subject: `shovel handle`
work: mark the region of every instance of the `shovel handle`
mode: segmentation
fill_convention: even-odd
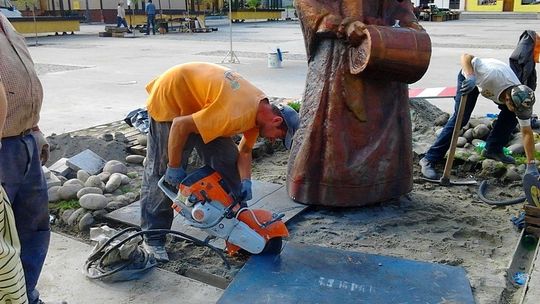
[[[449,178],[453,163],[454,159],[457,142],[461,128],[462,123],[467,101],[467,94],[461,96],[460,103],[455,124],[453,132],[449,151],[444,170],[443,175],[441,179],[441,184],[449,184]]]

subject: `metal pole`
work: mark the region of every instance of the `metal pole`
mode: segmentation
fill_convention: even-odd
[[[229,32],[230,40],[230,50],[222,61],[222,63],[228,62],[229,63],[240,63],[240,62],[233,50],[232,37],[232,5],[231,0],[229,0],[229,14],[230,34]]]
[[[90,1],[86,0],[85,5],[86,3],[86,10],[85,14],[86,22],[90,23],[90,17],[89,6],[89,2]],[[53,0],[53,4],[54,2],[54,0]]]

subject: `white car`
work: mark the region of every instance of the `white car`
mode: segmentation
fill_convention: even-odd
[[[4,14],[5,16],[9,18],[16,17],[22,17],[22,15],[20,11],[14,6],[13,6],[9,0],[0,0],[0,13]]]

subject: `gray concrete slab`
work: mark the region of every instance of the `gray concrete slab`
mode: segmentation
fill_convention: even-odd
[[[529,280],[527,284],[528,288],[521,303],[524,304],[536,304],[540,302],[540,247],[537,245],[536,255],[531,269],[532,269]]]
[[[84,263],[92,247],[88,245],[53,232],[47,258],[37,287],[44,301],[66,301],[71,304],[87,304],[150,303],[170,304],[177,303],[215,303],[223,292],[222,290],[161,269],[153,269],[142,278],[138,280],[108,284],[98,281],[87,279],[82,271]]]
[[[253,181],[253,199],[248,202],[248,207],[256,209],[263,209],[268,210],[274,213],[284,213],[283,221],[286,223],[296,215],[306,209],[309,206],[296,203],[288,197],[284,186],[266,182],[257,181]],[[140,200],[127,206],[111,212],[105,216],[105,218],[136,226],[140,226]],[[177,231],[187,234],[200,240],[203,240],[209,235],[201,230],[184,224],[184,219],[180,216],[176,216],[173,222],[171,229]],[[225,248],[224,240],[214,240],[210,243],[219,248]]]

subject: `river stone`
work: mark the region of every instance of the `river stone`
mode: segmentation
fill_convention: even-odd
[[[486,138],[490,131],[486,124],[480,124],[474,128],[473,131],[473,137],[476,139],[482,139]]]
[[[100,136],[101,139],[108,142],[113,140],[114,138],[112,134],[110,133],[105,133]]]
[[[444,113],[439,116],[439,118],[438,116],[434,122],[434,125],[437,126],[444,126],[447,122],[449,120],[450,116],[448,113]]]
[[[110,193],[111,193],[118,189],[122,183],[122,178],[121,174],[113,173],[115,174],[112,174],[105,186],[105,192]]]
[[[138,145],[145,146],[146,148],[147,144],[147,135],[142,134],[138,136],[137,137],[137,142],[140,144]]]
[[[123,195],[124,194],[122,190],[118,188],[119,189],[117,189],[111,193],[114,195],[115,196]]]
[[[458,137],[457,142],[457,147],[464,147],[468,142],[466,138],[464,137]]]
[[[77,185],[84,186],[84,182],[83,182],[80,180],[76,178],[72,179],[70,179],[65,182],[64,182],[63,186],[70,185]]]
[[[136,201],[138,198],[138,194],[134,192],[128,192],[124,194],[124,195],[129,203]]]
[[[84,188],[83,188],[77,192],[77,198],[79,198],[80,199],[83,195],[91,193],[98,194],[103,194],[103,192],[101,188],[95,187],[86,187]]]
[[[518,143],[513,145],[512,145],[507,148],[515,155],[516,154],[524,154],[524,147],[522,143]]]
[[[145,157],[142,164],[144,166],[146,166],[147,158]]]
[[[60,199],[65,200],[76,199],[77,197],[77,192],[83,188],[83,186],[78,184],[67,184],[69,185],[64,185],[59,188],[58,191],[58,195]]]
[[[474,129],[476,127],[481,124],[487,125],[491,124],[493,120],[492,119],[482,118],[471,118],[469,121],[470,127]]]
[[[474,139],[473,133],[473,129],[469,129],[464,132],[463,137],[466,138],[467,141],[470,142]]]
[[[90,210],[96,210],[103,209],[107,204],[108,200],[104,195],[92,193],[90,193],[82,196],[79,201],[79,204],[83,207]]]
[[[479,163],[481,161],[482,157],[480,155],[476,154],[472,154],[468,157],[467,161],[470,162],[475,163]]]
[[[60,181],[62,186],[68,179],[67,178],[61,175],[57,175],[57,176]]]
[[[507,173],[506,171],[505,179],[509,180],[510,181],[518,181],[522,179],[521,175],[520,175],[515,167],[513,168],[507,168]]]
[[[129,176],[125,175],[122,174],[121,177],[121,183],[122,185],[126,185],[130,183],[131,182],[131,178]]]
[[[117,160],[109,160],[105,165],[103,169],[103,172],[118,173],[127,174],[127,168],[124,164]]]
[[[102,172],[97,175],[100,179],[103,183],[107,182],[111,175],[111,173],[109,172]]]
[[[506,168],[504,164],[501,162],[496,161],[491,159],[486,159],[482,161],[482,170],[481,175],[485,176],[494,177],[498,178],[503,176],[506,172]]]
[[[49,188],[47,192],[48,192],[48,202],[55,202],[60,200],[60,195],[59,197],[58,190],[59,190],[61,186],[54,186],[50,188]]]
[[[61,217],[62,222],[67,224],[69,218],[74,211],[75,213],[75,209],[67,209],[62,212]]]
[[[129,141],[126,137],[124,133],[120,132],[115,132],[115,135],[114,136],[116,141],[120,142],[124,142],[125,143],[129,142]]]
[[[114,201],[121,202],[127,205],[127,204],[131,203],[131,202],[127,196],[123,195],[119,195],[113,198]]]
[[[86,182],[90,175],[89,173],[83,170],[79,170],[78,172],[77,170],[77,179],[81,181],[82,183]]]
[[[93,175],[88,178],[84,185],[86,187],[94,187],[101,188],[102,181],[101,180],[98,176]]]
[[[126,161],[127,163],[138,164],[142,164],[144,160],[145,157],[141,155],[129,155],[126,157]]]
[[[90,227],[94,224],[95,221],[93,216],[91,212],[88,212],[82,216],[78,223],[79,231],[89,231]]]
[[[111,201],[106,205],[106,209],[109,210],[116,210],[128,205],[122,202],[116,201]]]
[[[104,209],[99,209],[101,210],[96,210],[92,212],[93,217],[98,219],[101,218],[102,218],[107,214],[109,213]]]
[[[70,215],[68,219],[67,223],[69,226],[73,226],[77,221],[77,220],[86,210],[83,208],[79,208]]]

